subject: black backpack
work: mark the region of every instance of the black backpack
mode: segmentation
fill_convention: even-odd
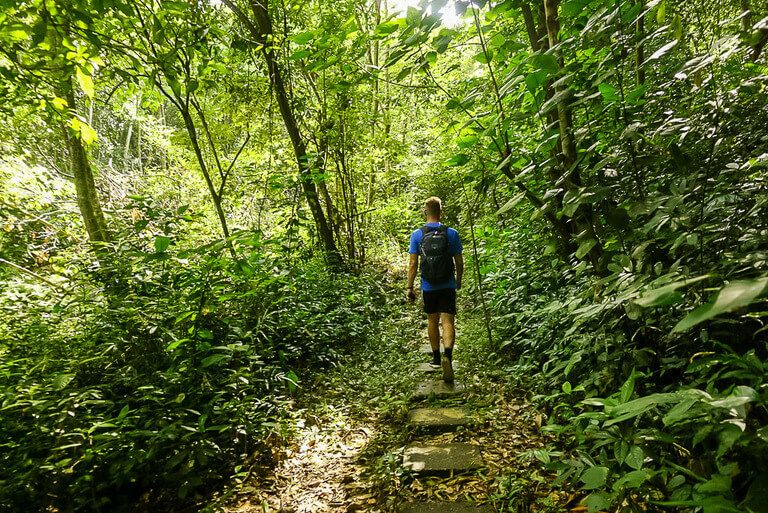
[[[425,226],[421,228],[423,235],[419,248],[420,256],[420,265],[421,277],[431,284],[438,284],[446,282],[453,276],[454,270],[453,256],[449,254],[449,244],[447,230],[446,226],[442,225],[438,227],[431,227]]]

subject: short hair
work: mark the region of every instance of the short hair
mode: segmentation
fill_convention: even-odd
[[[425,208],[426,214],[430,216],[437,217],[441,215],[442,207],[442,203],[439,197],[433,196],[426,199],[425,204]]]

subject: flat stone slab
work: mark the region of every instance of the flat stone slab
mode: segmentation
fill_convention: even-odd
[[[428,362],[422,362],[417,367],[417,371],[430,373],[431,372],[440,372],[442,371],[441,367],[434,367]],[[451,367],[455,370],[461,366],[456,363],[458,362],[453,362]]]
[[[431,345],[428,343],[424,344],[420,347],[420,352],[430,354],[432,353]],[[440,344],[441,350],[442,348],[442,344]]]
[[[398,513],[492,513],[496,510],[490,505],[484,505],[480,506],[467,502],[416,502],[401,505],[398,509]]]
[[[426,475],[439,475],[449,473],[469,471],[482,467],[483,463],[479,447],[470,444],[460,443],[448,443],[450,444],[427,445],[414,445],[406,448],[403,457],[403,467],[419,474]]]
[[[454,396],[462,393],[465,389],[464,385],[458,382],[454,382],[453,384],[448,384],[441,380],[434,380],[424,382],[418,385],[413,394],[413,398],[418,399],[426,398],[433,396],[436,398],[444,398]]]
[[[469,418],[465,409],[461,408],[420,408],[412,410],[409,414],[409,420],[408,422],[411,426],[432,431],[445,431],[450,430],[458,426],[463,426],[469,424]]]

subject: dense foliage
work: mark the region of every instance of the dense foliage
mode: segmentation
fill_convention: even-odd
[[[96,264],[89,258],[79,264],[70,249],[50,259],[49,266],[66,265],[65,277],[44,284],[12,277],[0,297],[2,348],[2,477],[2,507],[17,510],[44,509],[48,505],[66,509],[99,510],[129,508],[140,495],[147,504],[176,499],[170,489],[187,499],[234,474],[246,475],[252,466],[267,465],[274,446],[290,433],[291,397],[312,369],[329,365],[353,343],[363,340],[373,321],[387,310],[387,299],[371,278],[328,274],[316,259],[290,262],[275,244],[248,233],[240,235],[237,243],[249,246],[248,257],[235,261],[221,255],[221,243],[184,249],[170,239],[183,235],[168,228],[195,214],[166,211],[137,195],[126,208],[143,214],[146,221],[165,224],[165,235],[147,239],[137,230],[118,234],[122,243]]]
[[[293,395],[305,376],[335,362],[341,352],[372,335],[376,321],[397,313],[389,290],[393,267],[402,270],[406,236],[420,221],[420,202],[433,193],[445,201],[447,222],[461,230],[474,281],[465,295],[468,311],[486,320],[500,367],[548,413],[543,429],[558,436],[552,450],[535,454],[558,476],[556,484],[581,489],[589,510],[671,508],[693,511],[761,511],[767,481],[766,298],[768,287],[768,121],[765,6],[749,0],[671,2],[667,0],[542,0],[381,2],[308,0],[192,2],[103,0],[28,0],[0,3],[0,296],[0,506],[13,509],[115,510],[138,499],[148,506],[194,497],[263,463],[288,434]],[[509,492],[509,509],[522,499]]]

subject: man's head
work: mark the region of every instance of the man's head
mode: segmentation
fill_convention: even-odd
[[[426,199],[425,204],[425,213],[428,218],[438,220],[440,219],[442,210],[442,206],[440,198],[433,196]]]

